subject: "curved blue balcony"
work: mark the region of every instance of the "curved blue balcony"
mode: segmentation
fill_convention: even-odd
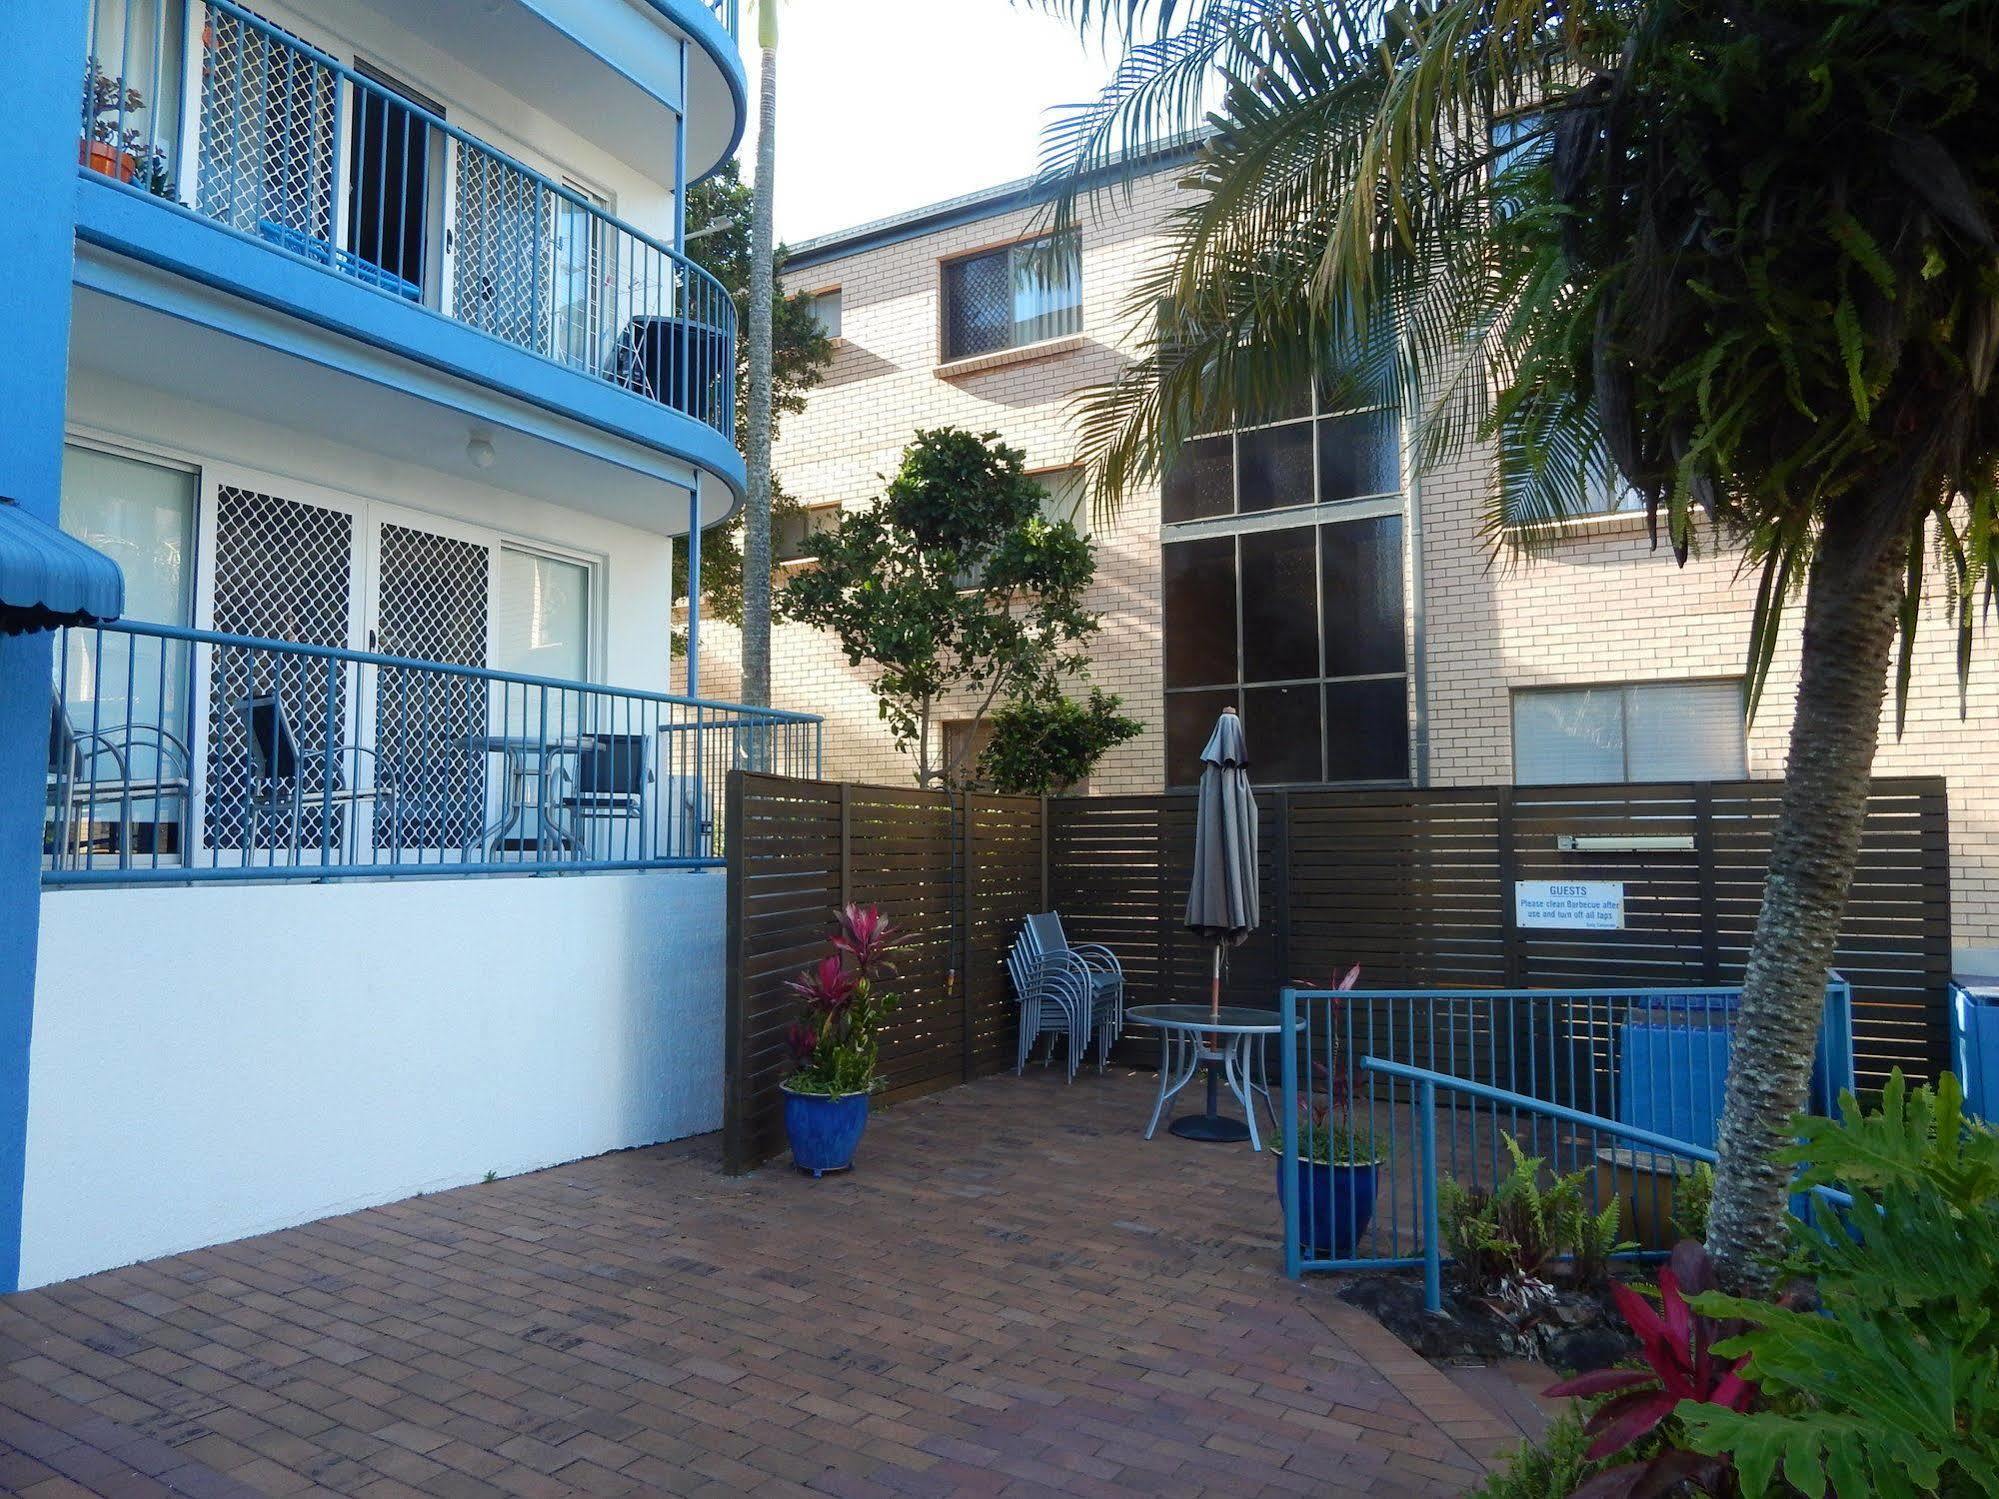
[[[230,0],[208,0],[199,8],[201,53],[176,112],[158,106],[180,82],[157,60],[150,78],[131,64],[165,52],[145,46],[141,4],[128,3],[122,35],[92,40],[80,160],[80,238],[274,308],[687,461],[739,491],[742,471],[735,450],[735,306],[727,291],[705,269],[595,201]],[[726,40],[730,0],[649,0],[698,13],[698,23]],[[111,285],[118,273],[79,263],[79,284],[157,306],[160,297]]]

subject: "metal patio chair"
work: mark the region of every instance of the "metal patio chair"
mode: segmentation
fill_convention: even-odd
[[[655,773],[650,762],[650,735],[636,733],[604,733],[585,736],[573,777],[564,770],[555,803],[567,814],[579,832],[593,819],[637,826],[636,847],[629,832],[622,847],[613,851],[612,857],[646,858],[646,831],[643,816]],[[586,839],[575,839],[580,851],[585,845]]]
[[[307,811],[319,817],[323,828],[329,828],[334,807],[380,803],[393,814],[394,786],[377,772],[371,785],[344,787],[335,784],[307,785],[307,771],[314,763],[324,764],[323,753],[301,754],[281,698],[274,693],[239,699],[235,707],[244,727],[249,771],[243,802],[247,827],[246,858],[261,846],[265,822],[276,817],[289,830],[288,846],[295,856],[301,851],[301,836]],[[373,748],[352,743],[335,748],[332,755],[334,770],[366,760],[372,768],[377,760]]]
[[[1050,1037],[1046,1061],[1052,1061],[1056,1037],[1067,1040],[1065,1063],[1068,1079],[1073,1082],[1090,1034],[1091,998],[1088,973],[1077,959],[1066,953],[1035,955],[1024,937],[1017,939],[1005,961],[1019,1007],[1016,1076],[1021,1075],[1037,1041],[1044,1036]]]
[[[1068,953],[1074,955],[1088,973],[1100,1044],[1100,1069],[1112,1043],[1122,1031],[1126,980],[1119,960],[1109,947],[1096,943],[1073,944],[1067,939],[1059,913],[1053,911],[1027,916],[1022,935],[1032,954]]]
[[[108,729],[82,730],[76,727],[62,702],[52,698],[48,778],[48,797],[53,828],[52,855],[56,868],[89,855],[79,842],[79,813],[86,824],[97,822],[99,808],[117,808],[118,868],[131,867],[134,803],[175,804],[180,810],[179,824],[184,826],[191,789],[191,757],[185,742],[159,726],[131,723]],[[132,766],[143,752],[152,756],[151,774],[133,774]]]

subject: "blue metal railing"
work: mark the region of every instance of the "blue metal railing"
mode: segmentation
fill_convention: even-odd
[[[657,401],[734,437],[736,307],[718,280],[671,247],[616,217],[592,200],[230,0],[203,0],[193,8],[198,25],[182,28],[174,0],[111,0],[93,7],[84,85],[81,166],[183,206],[296,257]],[[197,44],[198,66],[183,67],[179,54]]]
[[[814,716],[389,655],[152,624],[124,623],[62,630],[56,645],[44,829],[44,883],[73,885],[706,867],[724,861],[722,805],[728,770],[739,767],[802,776],[821,772],[822,722]]]
[[[739,38],[739,0],[705,0],[706,5],[722,24],[728,35],[734,38]]]
[[[1375,1159],[1366,1207],[1329,1175],[1286,1167],[1285,1250],[1287,1272],[1417,1267],[1436,1254],[1437,1181],[1446,1176],[1467,1188],[1491,1187],[1512,1168],[1506,1138],[1559,1174],[1585,1173],[1591,1203],[1624,1202],[1630,1217],[1658,1227],[1671,1223],[1680,1161],[1712,1159],[1740,989],[1525,991],[1283,991],[1281,1159],[1297,1162],[1301,1133],[1320,1115],[1346,1125]],[[1828,987],[1808,1106],[1830,1115],[1842,1090],[1853,1086],[1850,985],[1836,975]]]

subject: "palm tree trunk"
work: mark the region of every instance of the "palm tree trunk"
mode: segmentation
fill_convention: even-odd
[[[1829,520],[1809,573],[1799,686],[1782,799],[1759,919],[1749,955],[1718,1146],[1721,1159],[1709,1218],[1708,1246],[1727,1285],[1748,1293],[1768,1289],[1771,1262],[1783,1249],[1790,1172],[1772,1154],[1794,1138],[1788,1122],[1804,1105],[1827,977],[1859,849],[1903,584],[1902,560],[1895,544],[1884,545],[1851,518]]]
[[[753,191],[749,341],[747,488],[743,550],[743,626],[741,636],[741,699],[750,706],[769,706],[770,693],[772,540],[771,535],[772,349],[776,92],[776,48],[762,47],[757,158]]]

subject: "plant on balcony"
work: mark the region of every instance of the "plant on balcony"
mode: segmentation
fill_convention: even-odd
[[[829,954],[788,983],[804,1009],[786,1035],[795,1068],[783,1084],[785,1124],[796,1166],[816,1177],[849,1167],[866,1123],[870,1096],[878,1087],[878,1027],[899,1003],[899,996],[880,987],[896,972],[887,955],[905,936],[875,908],[848,905],[839,912]]]
[[[84,82],[86,129],[79,147],[79,162],[100,173],[144,188],[156,196],[171,198],[177,196],[164,146],[133,125],[124,123],[145,108],[145,97],[122,78],[110,75],[94,57],[86,64]]]

